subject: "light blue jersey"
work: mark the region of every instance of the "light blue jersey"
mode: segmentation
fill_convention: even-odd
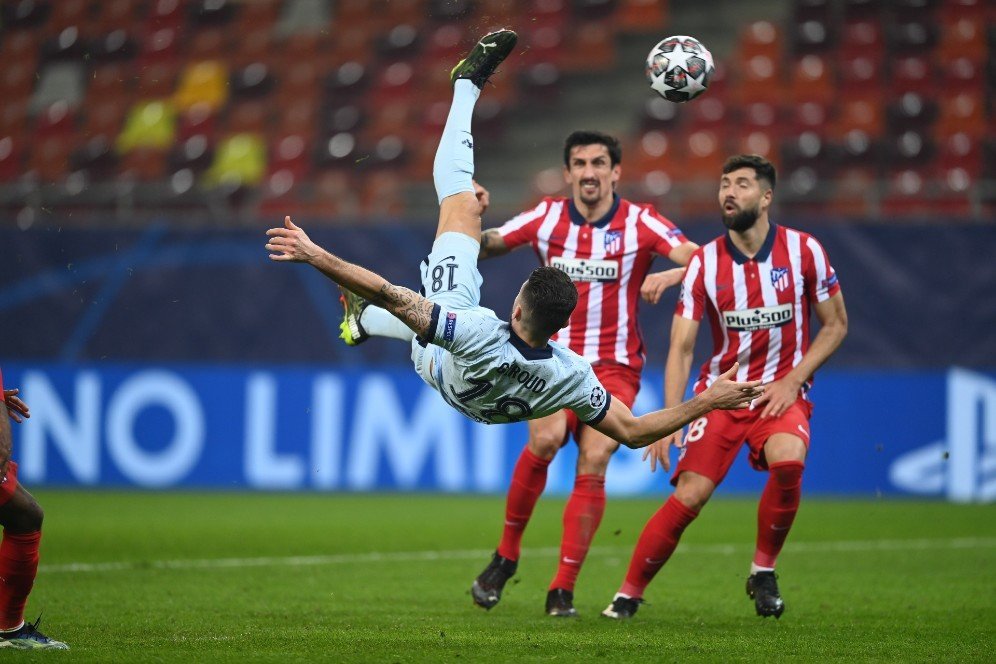
[[[431,254],[423,264],[422,282],[425,295],[434,303],[431,327],[425,339],[413,339],[413,361],[420,376],[452,406],[472,419],[486,423],[506,423],[543,417],[566,408],[574,411],[582,422],[594,425],[607,414],[611,398],[599,381],[589,363],[568,348],[554,342],[541,349],[531,348],[491,310],[479,306],[481,277],[477,269],[479,244],[462,233],[445,233],[435,240]]]

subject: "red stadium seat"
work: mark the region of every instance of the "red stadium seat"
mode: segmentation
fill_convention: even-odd
[[[213,141],[218,135],[218,120],[210,105],[206,104],[195,104],[180,115],[178,119],[177,134],[176,139],[181,142],[197,135],[202,135],[207,137],[209,141]]]
[[[229,105],[226,113],[225,134],[238,134],[242,133],[263,134],[267,125],[270,108],[270,104],[264,100],[249,99],[237,102]]]
[[[942,67],[944,82],[944,89],[953,92],[983,93],[985,86],[985,64],[967,57],[954,57],[944,61]]]
[[[854,130],[866,133],[873,137],[880,135],[884,127],[884,114],[881,99],[875,95],[870,97],[845,99],[839,104],[839,113],[831,130],[834,136],[842,136]]]
[[[237,34],[244,35],[262,29],[271,30],[278,20],[280,12],[280,0],[255,0],[242,3],[236,18]]]
[[[740,38],[739,57],[746,60],[756,56],[764,56],[775,62],[780,62],[782,55],[782,38],[779,28],[769,21],[762,20],[750,23],[742,30]]]
[[[793,67],[790,89],[791,98],[797,103],[808,101],[817,101],[825,104],[830,102],[836,97],[836,89],[827,60],[822,56],[814,54],[809,54],[795,60]]]
[[[28,172],[44,183],[60,182],[68,172],[70,155],[73,147],[63,136],[57,135],[49,137],[37,142],[33,142],[27,165]]]
[[[361,213],[367,218],[382,219],[396,217],[404,212],[404,181],[399,174],[391,172],[376,172],[362,179],[363,189],[361,195]]]
[[[425,10],[425,0],[393,0],[383,7],[382,11],[389,25],[395,25],[403,23],[416,25],[422,23],[426,15]],[[478,14],[482,16],[489,16],[489,6],[487,2],[482,2],[477,5]],[[507,21],[497,24],[501,26],[508,25]]]
[[[65,28],[75,27],[84,35],[90,34],[93,30],[94,26],[91,16],[91,0],[60,0],[52,4],[52,9],[44,28],[44,34],[49,37],[57,37]]]
[[[76,131],[75,115],[71,106],[64,99],[48,105],[35,120],[34,133],[37,138],[44,139],[51,137],[59,137],[66,141]]]
[[[988,131],[985,109],[984,97],[980,94],[963,92],[949,97],[942,97],[940,101],[940,116],[935,126],[935,131],[940,135],[947,135],[959,132],[964,132],[975,137],[984,137]]]
[[[33,63],[15,60],[0,68],[0,92],[5,100],[11,99],[18,100],[27,99],[31,94],[35,86],[37,70]]]
[[[147,26],[151,32],[165,28],[176,29],[181,27],[185,21],[184,8],[184,3],[180,0],[153,0],[146,16]]]
[[[571,38],[567,40],[565,56],[562,60],[562,65],[565,71],[604,71],[612,67],[615,63],[616,56],[615,49],[615,36],[611,28],[603,23],[591,21],[575,27]]]
[[[979,178],[983,172],[982,150],[978,141],[973,139],[970,135],[964,132],[959,132],[939,138],[939,153],[937,161],[939,167],[946,170],[962,169],[970,178]]]
[[[163,27],[149,32],[145,37],[141,48],[140,63],[144,65],[161,62],[174,62],[179,52],[177,32],[173,27]]]
[[[24,151],[24,146],[22,142],[15,137],[8,134],[0,135],[0,182],[9,182],[18,179],[23,173]]]
[[[779,63],[767,56],[759,55],[751,58],[744,62],[740,73],[737,97],[741,103],[747,103],[755,101],[768,101],[772,99],[778,99],[784,93]]]
[[[890,88],[893,95],[901,95],[909,92],[921,94],[929,94],[936,90],[938,83],[936,73],[936,64],[934,58],[930,58],[920,55],[912,55],[893,59],[891,63],[891,71],[889,79]]]
[[[230,56],[233,46],[229,31],[219,28],[207,28],[196,31],[186,49],[186,57],[191,60],[213,60],[226,58]]]
[[[85,116],[82,132],[82,137],[88,139],[103,136],[112,142],[122,129],[125,115],[127,108],[127,103],[123,97],[116,97],[112,95],[96,96],[84,106]]]
[[[668,6],[667,0],[620,0],[620,6],[615,15],[616,24],[620,29],[631,31],[661,30],[665,27],[667,18]]]
[[[719,98],[706,95],[689,105],[690,125],[696,129],[718,129],[729,125],[734,120],[731,116],[731,108]]]
[[[637,176],[654,171],[672,172],[676,165],[680,163],[680,147],[673,144],[668,135],[661,131],[653,130],[644,133],[632,148],[625,151],[633,157],[627,157],[626,166],[627,172]]]
[[[309,150],[311,149],[310,138],[303,134],[279,134],[271,143],[270,148],[271,159],[269,167],[271,174],[281,170],[287,170],[297,181],[309,174],[310,168]]]
[[[406,62],[395,62],[390,64],[382,63],[378,68],[377,77],[370,95],[376,106],[396,100],[410,98],[414,93],[416,85],[416,72],[413,66]]]
[[[122,155],[119,166],[119,172],[122,177],[145,182],[159,180],[164,177],[166,169],[166,155],[165,151],[149,148],[136,148]]]
[[[936,53],[938,58],[942,61],[958,58],[967,58],[980,63],[984,61],[988,53],[985,22],[970,18],[957,18],[959,19],[943,21],[941,29],[941,35]]]
[[[883,82],[883,64],[880,59],[866,55],[856,55],[842,58],[838,64],[839,82],[839,91],[845,96],[856,94],[860,95],[866,93],[880,90]]]
[[[8,98],[0,107],[0,135],[9,136],[20,136],[26,131],[28,124],[28,102],[26,98],[20,99],[12,99]]]
[[[842,52],[863,53],[875,56],[881,55],[885,46],[885,42],[882,25],[879,20],[869,17],[845,20],[842,31],[840,47]]]

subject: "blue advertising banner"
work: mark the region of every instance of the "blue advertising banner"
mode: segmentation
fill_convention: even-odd
[[[352,491],[503,492],[526,436],[526,425],[488,426],[473,423],[449,407],[407,367],[382,370],[301,368],[288,366],[98,364],[94,365],[14,363],[4,365],[4,385],[20,387],[33,412],[30,421],[13,427],[21,480],[28,486],[62,486]],[[934,496],[962,502],[996,500],[996,375],[953,369],[943,372],[823,371],[814,390],[813,442],[804,481],[807,493]],[[606,488],[615,495],[660,494],[668,490],[665,476],[650,473],[639,452],[622,448],[610,466]],[[569,492],[577,453],[570,443],[551,467],[548,492]],[[745,457],[733,469],[721,488],[722,492],[759,491],[765,475],[750,470]],[[635,411],[643,412],[660,407],[661,375],[648,371]]]

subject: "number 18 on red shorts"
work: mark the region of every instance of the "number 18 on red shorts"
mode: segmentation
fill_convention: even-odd
[[[763,408],[730,410],[715,410],[691,423],[685,438],[685,446],[670,482],[675,486],[681,473],[689,471],[705,476],[718,485],[722,482],[744,443],[749,447],[749,460],[754,470],[767,470],[767,464],[763,451],[764,445],[773,434],[784,433],[794,435],[801,439],[808,449],[810,441],[809,421],[812,410],[812,403],[800,396],[783,414],[777,417],[760,418]]]

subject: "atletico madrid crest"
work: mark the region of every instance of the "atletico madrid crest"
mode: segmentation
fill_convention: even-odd
[[[604,238],[604,249],[606,254],[618,253],[620,250],[622,245],[623,231],[606,231]]]
[[[770,276],[772,285],[778,292],[783,291],[789,287],[789,269],[785,267],[780,267],[778,268],[772,268]]]

